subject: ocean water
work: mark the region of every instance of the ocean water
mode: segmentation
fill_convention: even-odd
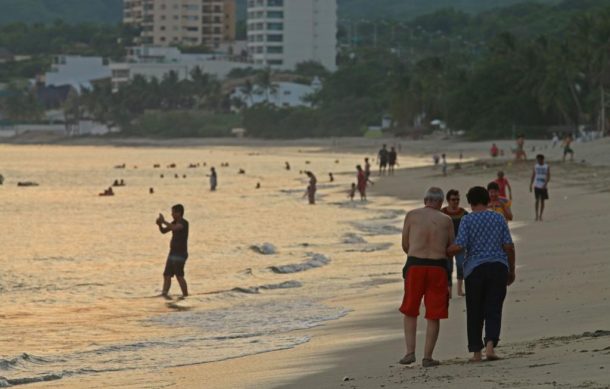
[[[0,190],[0,211],[5,229],[0,237],[0,387],[118,370],[149,369],[204,363],[298,346],[310,339],[306,330],[349,314],[349,309],[332,302],[337,296],[354,294],[386,282],[400,282],[400,230],[404,209],[393,199],[372,197],[370,202],[349,201],[346,195],[364,155],[331,153],[312,148],[244,147],[159,148],[32,146],[0,146],[0,172],[6,179]],[[170,206],[183,203],[190,223],[189,256],[185,272],[191,296],[180,302],[178,284],[172,284],[172,302],[158,297],[170,236],[160,234],[154,222],[159,212],[171,219]],[[312,170],[318,177],[318,204],[311,207],[303,197],[307,181],[301,170]],[[209,192],[208,177],[210,165],[217,167],[219,184],[217,192]],[[123,179],[127,186],[116,188],[114,197],[97,196],[116,179]],[[419,160],[401,157],[401,167],[422,164]],[[17,187],[19,181],[36,181],[40,186]],[[285,171],[284,162],[289,161],[293,170]],[[328,172],[335,174],[335,182],[329,182]]]

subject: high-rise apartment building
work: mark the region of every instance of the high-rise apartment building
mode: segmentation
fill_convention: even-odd
[[[248,19],[247,23],[248,37],[248,49],[251,60],[256,64],[279,68],[292,69],[300,62],[309,61],[317,61],[333,72],[336,68],[337,42],[336,38],[337,30],[337,0],[248,0]]]
[[[164,46],[177,45],[188,45],[193,46],[202,45],[214,48],[225,42],[235,41],[236,17],[236,7],[235,0],[124,0],[124,23],[138,26],[141,30],[141,39],[143,44],[148,44]]]

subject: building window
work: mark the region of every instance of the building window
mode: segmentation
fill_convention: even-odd
[[[267,23],[267,30],[276,31],[283,31],[283,23]]]
[[[281,46],[271,46],[267,47],[267,53],[272,54],[282,54],[283,52],[283,47]]]
[[[268,65],[283,65],[283,61],[281,60],[269,60],[267,61]]]
[[[270,42],[283,42],[283,35],[274,34],[270,34],[268,35],[267,36],[267,41]]]
[[[283,6],[283,0],[268,0],[267,4],[269,5],[267,6],[274,6],[279,7]]]
[[[282,19],[284,16],[284,12],[282,11],[268,11],[267,14],[267,18],[274,19]]]

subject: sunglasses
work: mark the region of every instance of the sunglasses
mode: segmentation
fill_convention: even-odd
[[[460,201],[460,198],[451,198],[450,201]]]

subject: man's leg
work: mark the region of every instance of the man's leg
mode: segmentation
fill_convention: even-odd
[[[184,277],[182,276],[176,276],[177,281],[179,284],[184,298],[188,296],[188,290],[186,281]]]
[[[536,198],[535,203],[535,207],[536,219],[534,220],[538,221],[539,219],[539,200],[537,195]]]
[[[163,296],[167,296],[169,292],[171,285],[171,277],[169,276],[164,276],[164,279],[162,293]]]
[[[404,315],[404,330],[406,346],[406,353],[407,355],[415,353],[416,345],[417,316],[415,317]]]
[[[440,326],[440,320],[434,320],[428,319],[427,322],[426,338],[424,352],[424,359],[427,359],[431,360],[434,349],[438,338]]]
[[[540,201],[540,210],[538,220],[541,221],[542,221],[542,217],[545,205],[545,201],[543,197]]]

